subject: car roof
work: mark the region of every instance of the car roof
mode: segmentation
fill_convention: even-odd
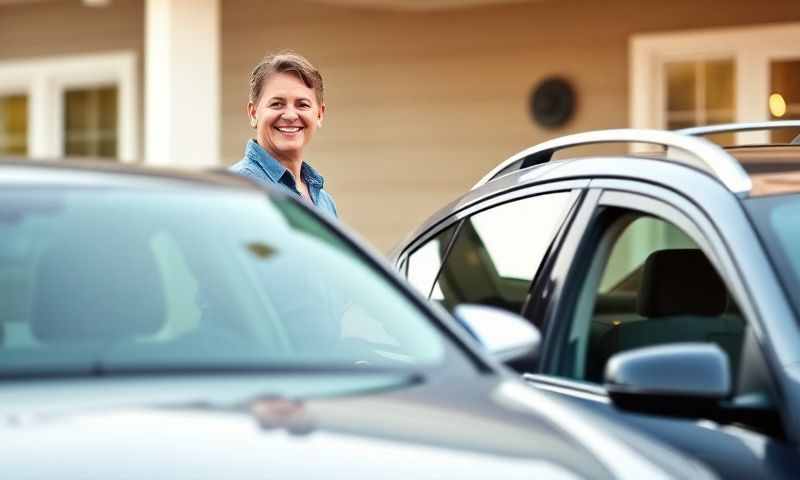
[[[172,189],[179,187],[239,189],[245,191],[264,191],[257,184],[245,178],[220,170],[197,170],[166,168],[157,166],[126,164],[116,162],[60,160],[49,160],[45,161],[15,158],[2,158],[0,162],[0,185],[49,186],[55,185],[69,187],[108,186],[124,188],[161,189]]]
[[[669,152],[618,155],[586,156],[550,161],[519,169],[508,168],[502,171],[495,170],[496,176],[480,183],[436,212],[398,244],[391,253],[392,258],[398,257],[412,242],[423,234],[434,229],[452,215],[486,199],[514,189],[562,180],[583,178],[614,177],[666,185],[681,190],[681,182],[670,183],[664,172],[674,175],[690,175],[701,181],[703,176],[710,186],[716,185],[726,188],[720,180],[701,166],[685,162],[676,162],[668,156]],[[745,193],[730,193],[741,198],[800,192],[800,145],[771,144],[725,147],[724,151],[736,159],[752,183],[752,187]],[[633,162],[649,162],[659,168],[629,168]]]

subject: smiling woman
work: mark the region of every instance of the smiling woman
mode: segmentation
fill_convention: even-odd
[[[269,55],[256,65],[250,76],[250,89],[247,110],[251,127],[255,129],[255,138],[248,141],[243,159],[231,167],[232,171],[264,183],[278,184],[330,214],[337,216],[335,204],[332,198],[324,189],[324,178],[305,161],[302,153],[322,123],[325,110],[323,81],[320,73],[306,58],[293,53]]]

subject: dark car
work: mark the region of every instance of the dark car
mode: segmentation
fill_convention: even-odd
[[[702,465],[548,393],[532,391],[479,349],[445,312],[435,312],[395,274],[344,232],[288,194],[258,187],[243,179],[223,174],[181,174],[120,167],[10,162],[0,164],[0,309],[0,468],[3,478],[237,478],[649,478],[710,478]],[[503,358],[521,358],[534,352],[537,331],[512,314],[475,307],[462,310],[463,320]],[[507,324],[514,338],[479,333],[486,322]]]
[[[434,215],[397,248],[393,260],[410,282],[430,299],[451,310],[461,303],[490,305],[520,314],[543,332],[539,358],[508,362],[530,385],[559,394],[656,437],[711,465],[723,478],[797,478],[800,465],[800,145],[755,145],[723,148],[696,136],[748,130],[800,127],[798,120],[772,123],[705,127],[677,133],[651,130],[604,130],[562,137],[534,146],[503,162],[470,191]],[[568,156],[570,148],[609,143],[653,144],[666,149],[659,152],[594,154],[553,160],[554,155]]]

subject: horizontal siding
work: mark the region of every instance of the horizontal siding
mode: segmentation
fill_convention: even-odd
[[[92,54],[117,51],[134,51],[138,61],[138,109],[140,118],[137,119],[139,136],[137,151],[143,152],[143,122],[144,100],[143,74],[144,26],[144,2],[140,0],[113,0],[108,7],[94,8],[83,6],[79,0],[52,0],[0,5],[0,62],[41,57],[49,57]]]
[[[432,12],[395,12],[364,8],[345,8],[309,1],[221,0],[222,47],[221,158],[228,164],[240,158],[245,141],[251,136],[245,113],[248,72],[263,53],[290,47],[310,57],[326,76],[328,115],[306,157],[321,170],[346,222],[385,252],[426,216],[481,178],[494,165],[522,148],[554,136],[588,129],[622,127],[628,125],[628,41],[631,34],[800,20],[797,0],[717,0],[713,1],[557,0]],[[53,0],[0,6],[0,60],[133,49],[139,56],[143,80],[144,0],[115,0],[106,8],[86,8],[77,0]],[[578,111],[571,123],[561,130],[542,130],[531,123],[526,101],[532,84],[553,73],[571,79],[578,93]],[[145,96],[140,82],[140,103]]]
[[[229,163],[240,157],[243,144],[250,134],[244,112],[248,71],[264,52],[290,47],[309,57],[322,71],[326,81],[327,119],[306,156],[326,177],[327,185],[336,199],[343,219],[385,252],[429,214],[467,188],[501,160],[523,148],[556,135],[591,129],[625,127],[628,123],[628,39],[634,33],[800,20],[797,0],[774,0],[767,9],[762,1],[741,0],[698,2],[692,0],[650,1],[619,0],[606,2],[563,0],[438,12],[392,12],[296,2],[251,2],[243,0],[226,0],[223,6],[223,103],[223,158]],[[527,113],[527,98],[533,83],[552,73],[564,76],[574,82],[578,95],[578,112],[566,129],[551,131],[534,127]]]

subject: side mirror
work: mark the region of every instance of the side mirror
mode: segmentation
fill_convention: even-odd
[[[702,343],[681,343],[641,348],[616,354],[608,361],[605,371],[605,387],[614,405],[622,409],[634,412],[687,417],[710,417],[720,408],[720,401],[731,395],[731,376],[727,356],[717,345]]]
[[[454,316],[477,341],[495,358],[501,362],[505,362],[536,357],[541,339],[538,329],[521,316],[501,309],[482,305],[465,304],[454,307]]]

